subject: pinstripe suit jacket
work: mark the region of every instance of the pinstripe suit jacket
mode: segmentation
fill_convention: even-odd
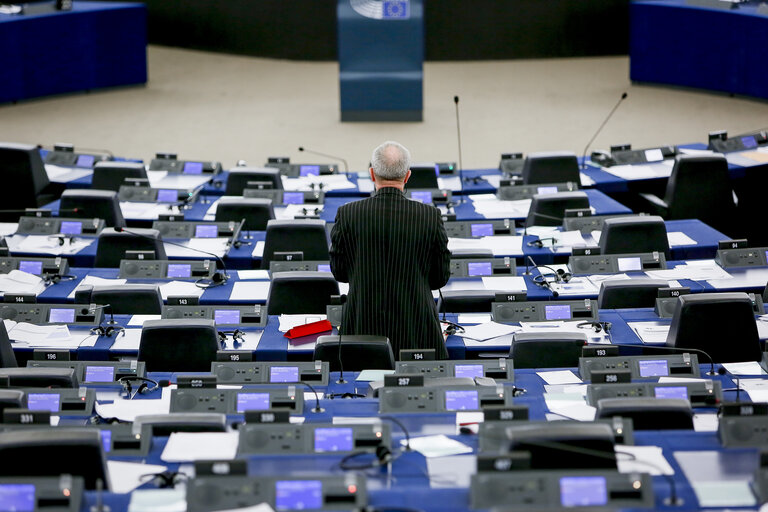
[[[398,188],[386,187],[378,190],[372,197],[347,204],[339,208],[331,234],[330,262],[332,271],[337,281],[350,283],[342,327],[342,333],[386,336],[390,339],[396,358],[400,349],[415,348],[434,348],[438,358],[447,358],[436,307],[431,290],[443,287],[450,277],[450,253],[447,247],[447,237],[438,208],[408,199]]]

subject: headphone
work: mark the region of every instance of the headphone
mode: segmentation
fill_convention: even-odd
[[[124,377],[121,377],[118,381],[122,386],[123,393],[125,394],[125,398],[132,399],[137,394],[149,394],[158,390],[160,387],[159,383],[155,380],[143,377],[131,376]],[[136,383],[140,383],[132,397],[131,393],[133,392],[133,385]]]
[[[48,286],[52,284],[57,284],[62,281],[72,281],[78,276],[70,275],[50,274],[46,273],[41,276],[44,282],[45,286]]]
[[[90,334],[96,334],[100,336],[112,337],[113,335],[117,336],[124,332],[125,328],[119,325],[115,326],[110,325],[106,326],[100,325],[97,327],[95,327],[90,330]]]
[[[465,332],[464,327],[456,323],[446,320],[440,320],[440,322],[444,324],[448,324],[443,333],[449,335],[453,335],[459,332]]]
[[[553,245],[557,243],[559,239],[552,237],[548,237],[546,238],[539,238],[528,242],[527,245],[529,247],[543,248],[544,246],[544,241],[551,241]]]
[[[540,267],[546,268],[554,272],[554,282],[559,284],[560,283],[568,283],[573,277],[571,273],[567,272],[562,269],[555,270],[550,267],[542,265],[537,265]],[[546,278],[545,274],[541,273],[539,275],[533,276],[532,280],[538,287],[548,288],[550,283]]]
[[[156,487],[163,489],[170,488],[174,488],[176,484],[180,483],[187,480],[188,476],[182,472],[166,470],[160,473],[153,473],[141,475],[140,479],[143,480],[151,477]]]
[[[233,331],[217,331],[218,338],[222,347],[225,345],[228,336],[231,336],[234,343],[244,343],[245,332],[238,329],[234,329]]]
[[[606,322],[594,321],[596,322],[588,321],[577,323],[577,327],[582,328],[593,328],[596,333],[604,332],[607,334],[611,332],[612,326],[612,322]]]
[[[71,236],[61,235],[54,235],[47,237],[50,238],[48,239],[53,238],[57,239],[59,247],[65,245],[65,241],[68,241],[70,245],[76,241],[76,237],[69,235]]]

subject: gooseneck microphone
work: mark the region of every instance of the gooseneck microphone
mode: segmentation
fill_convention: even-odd
[[[205,251],[174,242],[162,240],[163,244],[168,244],[183,248],[195,252],[213,257],[221,268],[221,270],[213,274],[210,284],[204,283],[202,279],[198,280],[195,284],[200,287],[205,288],[222,285],[226,283],[230,277],[227,271],[226,266],[222,258],[213,253]],[[158,239],[133,231],[129,230],[122,227],[114,227],[115,231],[120,232],[124,232],[137,237],[155,241]]]
[[[325,411],[325,409],[321,408],[319,401],[319,396],[317,391],[312,385],[307,382],[303,381],[300,383],[308,387],[314,394],[316,403],[315,408],[311,409],[312,412],[316,413],[320,413]]]
[[[341,294],[339,297],[341,304],[341,319],[338,330],[339,334],[338,349],[338,360],[340,372],[340,375],[337,383],[341,384],[346,383],[343,377],[342,347],[342,326],[344,322],[344,315],[345,305],[347,301],[347,295]]]
[[[324,153],[308,149],[303,146],[298,147],[298,151],[316,155],[320,156],[334,160],[341,161],[344,165],[345,173],[349,174],[348,164],[345,158],[337,156]]]
[[[464,197],[463,174],[462,146],[461,139],[460,123],[459,114],[459,96],[455,94],[454,99],[456,120],[457,138],[457,143],[459,163],[459,176],[460,182],[461,204],[464,204],[465,199]]]
[[[620,98],[598,129],[593,136],[589,141],[585,147],[583,152],[582,169],[586,169],[586,156],[588,149],[594,141],[599,134],[600,134],[604,127],[614,114],[620,105],[628,96],[628,92],[623,92]]]

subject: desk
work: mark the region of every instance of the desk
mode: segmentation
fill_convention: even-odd
[[[630,3],[630,79],[636,82],[650,82],[705,89],[768,99],[768,70],[758,62],[759,58],[756,49],[768,47],[768,16],[758,13],[756,4],[742,4],[736,9],[727,10],[690,6],[683,0],[636,0]]]
[[[0,103],[64,93],[102,88],[147,83],[146,43],[146,6],[136,3],[90,2],[74,2],[73,10],[34,15],[0,15],[0,45],[3,49],[3,64],[0,68]]]

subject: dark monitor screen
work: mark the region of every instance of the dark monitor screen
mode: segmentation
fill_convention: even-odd
[[[478,224],[471,224],[470,228],[471,232],[471,236],[475,237],[488,236],[493,236],[494,232],[493,225],[489,223],[480,223]]]
[[[269,383],[278,383],[299,382],[299,371],[298,367],[278,366],[274,366],[270,368],[270,372]]]
[[[178,201],[178,194],[176,190],[166,189],[159,189],[157,195],[157,202],[169,202],[173,203]]]
[[[415,191],[411,193],[411,199],[418,201],[425,204],[432,204],[432,196],[431,192],[427,191]]]
[[[269,397],[269,393],[238,393],[237,398],[237,405],[236,409],[238,413],[243,413],[247,410],[264,410],[269,409],[270,400]]]
[[[18,270],[32,274],[42,274],[42,261],[20,261]]]
[[[183,169],[183,174],[191,174],[193,175],[198,174],[202,174],[203,170],[203,166],[202,162],[185,162]]]
[[[492,267],[491,262],[468,262],[467,264],[468,274],[470,277],[483,276],[492,276]]]
[[[576,507],[603,506],[607,505],[608,499],[607,485],[605,477],[601,476],[573,476],[573,477],[560,477],[560,491],[561,505],[564,507]]]
[[[36,496],[35,485],[31,484],[0,484],[0,512],[34,512],[36,509]]]
[[[319,165],[300,165],[299,172],[300,170],[300,176],[305,176],[314,175],[316,176],[320,174],[320,170]]]
[[[330,264],[318,264],[317,270],[323,272],[331,272]]]
[[[100,434],[101,440],[103,447],[105,453],[109,453],[111,450],[112,431],[105,429],[104,430],[100,430]]]
[[[458,378],[467,378],[484,377],[484,369],[482,364],[472,364],[460,365],[456,364],[454,368],[454,376]]]
[[[173,264],[169,263],[167,267],[167,273],[166,277],[171,278],[191,278],[191,264]]]
[[[545,320],[567,320],[572,318],[571,306],[567,304],[565,305],[545,305]]]
[[[51,323],[73,323],[75,320],[75,308],[52,308],[49,312],[49,316],[48,321]]]
[[[640,377],[646,377],[669,376],[669,368],[666,360],[640,360],[638,363]]]
[[[283,204],[304,204],[304,196],[303,192],[283,192]]]
[[[326,452],[349,451],[353,450],[353,432],[352,428],[316,428],[314,436],[314,452]]]
[[[214,310],[214,321],[216,325],[225,324],[240,324],[240,311],[236,309],[225,309],[223,310]]]
[[[62,221],[60,227],[60,234],[77,235],[82,234],[82,223],[78,221]]]
[[[669,399],[679,399],[688,400],[688,395],[686,386],[668,386],[666,387],[659,387],[655,388],[654,393],[655,398]]]
[[[277,481],[275,484],[275,508],[279,511],[287,511],[322,508],[323,504],[322,487],[322,482],[318,480],[291,480],[289,481]]]
[[[60,395],[56,393],[27,393],[27,408],[31,410],[36,410],[49,411],[52,413],[58,413],[60,409]]]
[[[93,168],[95,160],[95,157],[92,155],[78,155],[76,162],[76,167],[89,168]]]
[[[215,225],[205,225],[201,224],[195,226],[195,237],[202,238],[216,238],[218,235],[218,227]]]
[[[446,410],[452,411],[465,410],[475,410],[479,409],[478,392],[473,390],[445,390],[445,404]]]
[[[110,366],[86,366],[85,375],[85,382],[90,382],[94,383],[99,382],[114,382],[115,367]]]

